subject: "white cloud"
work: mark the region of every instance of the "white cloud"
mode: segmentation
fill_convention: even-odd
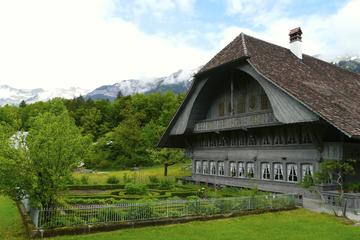
[[[255,0],[256,5],[233,5],[234,11],[228,14],[235,16],[242,11],[257,16],[256,21],[263,24],[264,28],[247,28],[225,25],[219,30],[220,23],[212,29],[189,29],[187,33],[181,32],[172,35],[162,32],[155,34],[145,33],[134,23],[125,20],[119,16],[113,15],[117,8],[112,0],[18,0],[0,1],[0,83],[22,88],[48,87],[64,87],[77,86],[90,89],[103,84],[111,84],[123,79],[145,77],[162,76],[182,68],[191,68],[204,64],[217,52],[241,32],[287,47],[288,43],[288,31],[294,27],[301,26],[303,30],[304,52],[310,54],[324,54],[332,57],[341,54],[360,55],[360,21],[358,13],[360,6],[360,0],[352,0],[332,15],[288,16],[282,13],[282,7],[270,6],[276,14],[269,14],[263,6]],[[152,11],[160,16],[174,11],[193,12],[195,0],[164,0],[160,1],[150,0],[135,0],[138,4],[139,14],[143,11]],[[202,48],[197,48],[188,43],[199,37],[204,41]],[[287,0],[281,0],[286,5]],[[242,0],[250,4],[249,0]],[[259,8],[253,7],[259,4]]]
[[[232,14],[237,14],[240,16],[248,14],[253,15],[253,20],[262,25],[263,29],[260,31],[251,31],[244,29],[246,33],[282,46],[288,47],[289,43],[288,34],[289,30],[300,25],[303,31],[303,46],[304,52],[311,55],[320,54],[326,58],[331,59],[339,55],[349,54],[350,55],[360,55],[360,28],[356,27],[360,25],[360,17],[359,13],[360,5],[360,0],[351,0],[336,12],[329,15],[316,14],[303,16],[287,16],[283,11],[285,10],[278,4],[276,5],[281,7],[271,6],[266,5],[271,1],[263,1],[262,5],[257,0],[253,1],[245,0],[228,0],[228,10]],[[286,6],[289,2],[285,0],[282,6]],[[232,11],[229,10],[232,5]]]
[[[120,4],[118,7],[124,14],[129,15],[133,18],[139,20],[144,15],[148,14],[153,16],[159,20],[163,20],[169,16],[169,12],[174,12],[176,11],[189,14],[193,12],[194,6],[196,0],[133,0],[125,4]]]
[[[80,0],[38,0],[28,1],[13,0],[0,2],[0,84],[7,84],[17,87],[27,88],[42,87],[61,87],[78,86],[86,88],[92,88],[104,84],[113,83],[123,79],[147,76],[162,76],[183,67],[194,67],[202,64],[210,56],[206,52],[162,36],[145,34],[134,24],[113,16],[114,5],[112,1]]]

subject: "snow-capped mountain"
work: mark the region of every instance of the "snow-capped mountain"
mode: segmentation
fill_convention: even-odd
[[[103,85],[91,91],[79,88],[73,87],[66,89],[55,89],[45,90],[40,88],[32,89],[19,89],[11,87],[7,85],[0,85],[0,105],[10,104],[17,105],[23,100],[27,103],[32,103],[38,101],[46,101],[53,98],[58,97],[69,99],[82,95],[89,99],[107,99],[112,100],[116,98],[119,93],[123,96],[132,95],[138,93],[148,94],[146,93],[171,91],[176,93],[185,92],[189,87],[194,75],[201,67],[190,70],[180,70],[168,76],[156,78],[134,79],[123,80],[112,85]],[[342,56],[328,61],[338,66],[354,72],[360,73],[360,56]],[[321,55],[316,55],[317,58],[322,58]]]
[[[86,98],[97,99],[107,99],[111,100],[116,98],[120,92],[122,96],[132,95],[138,93],[146,93],[159,92],[170,91],[178,93],[183,92],[187,90],[192,80],[193,76],[200,68],[189,70],[180,70],[166,77],[143,79],[133,79],[123,80],[119,82],[112,85],[105,85],[95,89],[86,95]]]
[[[346,62],[352,61],[359,62],[360,64],[360,56],[356,56],[346,55],[344,56],[339,56],[331,60],[330,62],[338,64],[337,63],[344,61],[348,61]]]
[[[13,105],[18,105],[21,101],[25,101],[27,103],[31,103],[39,101],[46,101],[58,97],[67,99],[71,99],[81,95],[91,99],[107,99],[112,100],[116,98],[119,93],[124,96],[139,93],[146,93],[170,91],[178,93],[186,91],[190,85],[194,74],[200,69],[198,68],[190,70],[180,70],[168,76],[157,78],[135,79],[123,80],[112,85],[104,85],[99,87],[92,91],[87,90],[75,87],[73,87],[66,89],[48,89],[46,90],[41,88],[31,89],[20,89],[5,85],[0,85],[0,105],[10,104]]]
[[[83,95],[87,94],[90,91],[79,88],[73,87],[66,89],[59,89],[61,88],[45,90],[41,88],[31,89],[19,89],[11,87],[7,85],[0,85],[0,105],[10,104],[14,105],[18,105],[21,101],[25,101],[27,103],[31,103],[39,101],[46,101],[58,97],[69,99]]]

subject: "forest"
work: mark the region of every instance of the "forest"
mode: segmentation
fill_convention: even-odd
[[[91,157],[84,158],[84,163],[87,168],[103,169],[116,169],[133,167],[138,166],[149,166],[160,163],[150,155],[155,151],[158,141],[183,98],[185,94],[177,94],[170,92],[165,93],[139,94],[131,96],[118,96],[114,101],[86,99],[82,96],[72,99],[62,99],[58,98],[45,102],[38,102],[30,104],[23,102],[18,106],[7,105],[0,107],[0,121],[1,125],[11,128],[13,132],[20,131],[29,132],[34,125],[33,122],[37,117],[46,113],[51,113],[55,115],[63,114],[67,115],[79,130],[82,136],[87,138],[91,147]],[[183,154],[179,149],[178,154]]]

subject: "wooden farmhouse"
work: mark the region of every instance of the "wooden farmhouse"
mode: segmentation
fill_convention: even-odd
[[[195,76],[192,84],[185,98],[159,142],[159,147],[184,148],[192,161],[192,174],[191,181],[242,187],[256,187],[262,190],[277,192],[290,192],[301,191],[299,184],[305,176],[313,176],[323,160],[360,159],[360,75],[340,68],[334,65],[301,53],[302,32],[299,27],[290,31],[290,49],[275,45],[242,33],[210,60]],[[347,178],[346,181],[360,179],[360,170],[357,164],[356,175]]]

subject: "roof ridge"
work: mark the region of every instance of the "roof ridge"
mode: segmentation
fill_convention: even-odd
[[[248,51],[245,39],[245,35],[242,31],[240,34],[243,48],[244,52],[245,57],[246,56],[250,56],[250,53],[249,55]]]
[[[342,68],[336,65],[316,57],[310,55],[305,53],[303,53],[303,55],[313,59],[317,59],[315,60],[320,61],[338,69],[340,69],[344,72],[350,73],[356,76],[359,76],[360,74],[349,70],[347,69]],[[274,46],[282,48],[290,51],[290,49],[286,47],[281,46],[274,43],[269,42],[262,39],[260,39],[256,37],[243,33],[240,34],[244,35],[242,37],[247,37],[252,38],[259,41],[264,42],[268,44],[270,44]],[[245,42],[245,38],[244,39]]]
[[[246,34],[243,35],[246,37],[253,38],[255,40],[260,41],[265,43],[270,44],[277,47],[285,49],[290,51],[290,48],[284,47],[268,41],[266,41],[262,39]]]

